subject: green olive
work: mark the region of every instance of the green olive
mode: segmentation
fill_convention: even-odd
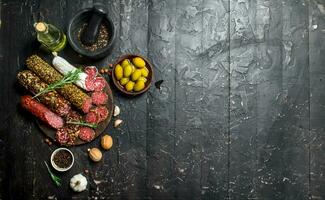
[[[130,64],[130,60],[128,59],[124,59],[121,64],[121,65],[124,69],[126,66]]]
[[[123,69],[119,64],[117,65],[116,65],[114,73],[115,73],[115,76],[117,80],[120,80],[123,76]]]
[[[125,89],[128,91],[132,91],[134,87],[135,83],[133,81],[129,81],[125,86]]]
[[[124,74],[124,77],[129,77],[132,73],[132,69],[131,65],[128,65],[124,67],[124,72],[123,70]]]
[[[141,70],[137,69],[133,72],[135,73],[132,73],[131,77],[132,81],[136,81],[140,78],[141,74]]]
[[[143,81],[145,84],[147,82],[147,78],[146,78],[142,76],[137,80],[140,81],[140,80]]]
[[[145,62],[142,58],[138,57],[135,57],[135,59],[134,57],[132,61],[135,66],[139,68],[143,68],[145,66]]]
[[[140,69],[141,71],[142,76],[144,77],[148,77],[149,71],[146,67],[144,67]]]
[[[129,78],[122,78],[121,77],[120,82],[121,85],[125,85],[129,82]]]
[[[141,80],[139,80],[135,83],[134,87],[134,91],[137,91],[135,92],[143,90],[145,86],[145,83]]]
[[[131,65],[132,69],[132,73],[134,73],[136,69],[136,68],[132,63]]]

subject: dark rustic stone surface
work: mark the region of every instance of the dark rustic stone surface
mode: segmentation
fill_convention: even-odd
[[[51,153],[56,147],[46,145],[42,134],[34,122],[34,118],[18,106],[19,96],[26,93],[16,82],[16,73],[23,68],[26,57],[34,53],[50,58],[38,49],[32,24],[36,21],[43,20],[65,29],[68,21],[79,9],[91,6],[93,1],[69,0],[49,0],[33,1],[0,0],[0,90],[0,199],[45,199],[49,198],[68,199],[235,199],[325,199],[324,157],[325,105],[324,30],[325,4],[323,0],[294,1],[288,0],[189,0],[133,0],[103,1],[117,29],[116,44],[112,53],[103,60],[93,61],[81,58],[68,47],[62,52],[63,56],[78,64],[88,63],[101,67],[114,62],[121,54],[134,53],[145,55],[154,64],[155,80],[164,80],[159,90],[153,86],[147,93],[135,98],[126,98],[113,89],[115,103],[121,107],[124,124],[116,130],[110,125],[106,131],[114,138],[114,147],[104,154],[103,162],[95,164],[87,158],[87,148],[99,146],[99,138],[89,144],[71,148],[77,161],[70,171],[59,174],[64,184],[59,188],[53,185],[42,160],[48,160]],[[86,192],[75,194],[68,188],[69,180],[74,174],[82,173],[86,168],[91,172],[87,177],[98,182],[97,188],[88,188]]]

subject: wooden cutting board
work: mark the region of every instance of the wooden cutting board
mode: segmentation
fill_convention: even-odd
[[[112,91],[109,85],[106,80],[106,86],[104,89],[104,90],[107,94],[108,98],[106,105],[106,109],[107,108],[109,112],[108,116],[103,122],[99,123],[96,129],[94,129],[95,131],[95,136],[93,140],[103,133],[106,128],[111,120],[113,114],[114,108]],[[54,141],[56,141],[55,137],[56,131],[56,130],[50,127],[41,121],[37,119],[37,123],[42,132],[48,137],[52,139]],[[72,145],[79,145],[87,143],[89,143],[78,138],[74,141],[76,142]]]

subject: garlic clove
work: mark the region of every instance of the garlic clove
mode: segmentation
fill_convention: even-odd
[[[114,126],[116,128],[122,124],[123,120],[119,119],[117,119],[116,121],[115,119]]]
[[[115,106],[113,116],[115,117],[119,115],[120,113],[120,109],[116,104]]]

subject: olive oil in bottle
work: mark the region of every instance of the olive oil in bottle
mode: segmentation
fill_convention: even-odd
[[[42,22],[39,22],[34,24],[35,29],[37,33],[37,39],[42,45],[42,47],[51,52],[56,51],[54,52],[58,52],[62,50],[65,46],[67,41],[66,40],[66,36],[63,32],[53,25]]]

